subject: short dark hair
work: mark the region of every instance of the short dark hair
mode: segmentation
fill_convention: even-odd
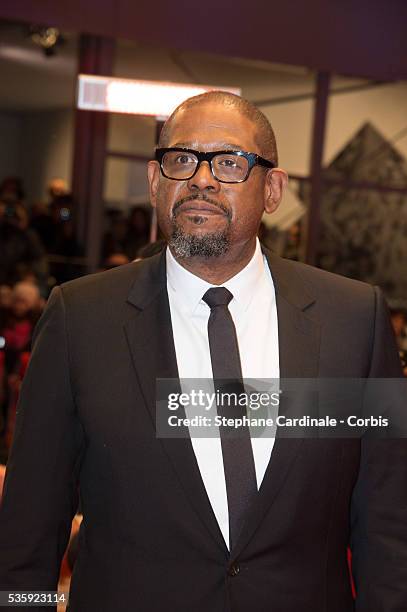
[[[188,110],[200,104],[208,102],[218,102],[235,109],[254,123],[257,129],[256,137],[256,141],[260,149],[261,156],[278,165],[278,154],[274,132],[268,119],[257,107],[245,99],[229,92],[213,90],[190,98],[186,100],[177,107],[166,121],[161,131],[158,147],[167,147],[170,140],[170,133],[172,125],[178,113],[182,110]]]

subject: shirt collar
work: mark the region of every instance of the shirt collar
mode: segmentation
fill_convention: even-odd
[[[184,311],[192,316],[202,302],[207,308],[207,305],[202,301],[202,297],[209,288],[217,286],[209,283],[188,271],[178,263],[168,247],[166,253],[167,279],[170,287],[181,300]],[[255,294],[257,288],[260,282],[264,277],[265,266],[259,240],[257,238],[255,251],[249,263],[237,274],[221,285],[227,288],[234,296],[232,302],[237,310],[242,312],[247,310]]]

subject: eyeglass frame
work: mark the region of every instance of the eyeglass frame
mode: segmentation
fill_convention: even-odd
[[[157,148],[155,151],[155,160],[159,163],[161,172],[166,179],[173,180],[189,180],[195,176],[199,169],[202,162],[207,161],[213,177],[219,182],[227,184],[233,184],[245,182],[248,178],[255,165],[272,169],[276,168],[275,164],[255,153],[238,150],[223,150],[207,152],[202,152],[187,148],[177,147],[169,147],[167,148]],[[242,179],[234,181],[227,181],[219,179],[215,176],[212,165],[212,161],[215,156],[224,154],[244,157],[248,162],[248,168],[246,176]],[[198,161],[194,172],[188,178],[176,178],[168,176],[164,171],[163,164],[164,155],[169,152],[178,152],[176,151],[194,154]]]

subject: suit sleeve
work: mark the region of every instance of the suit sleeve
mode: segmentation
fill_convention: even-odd
[[[35,330],[31,359],[22,386],[17,411],[15,434],[8,463],[0,515],[0,590],[56,590],[62,558],[69,538],[72,518],[76,511],[78,502],[77,475],[84,444],[84,434],[77,415],[71,387],[64,301],[61,289],[55,288],[50,297],[46,308]]]
[[[357,612],[400,612],[407,609],[407,438],[369,438],[361,440],[361,457],[359,474],[353,495],[351,512],[352,522],[351,544],[352,554],[352,566],[357,594],[355,608]],[[375,311],[370,373],[371,378],[401,379],[402,375],[401,366],[385,302],[379,289],[375,289]],[[397,404],[406,409],[405,385],[390,381],[384,381]]]

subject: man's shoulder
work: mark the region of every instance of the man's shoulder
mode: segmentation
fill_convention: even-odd
[[[60,287],[64,295],[70,296],[85,295],[90,296],[94,294],[97,295],[104,292],[110,292],[114,289],[129,287],[133,279],[139,263],[133,262],[110,270],[88,274],[79,278],[63,283]]]
[[[335,310],[340,309],[347,312],[374,307],[375,297],[373,286],[368,283],[346,277],[303,263],[282,258],[271,253],[268,258],[271,272],[276,286],[276,290],[285,295],[293,296],[306,295],[310,300],[315,299],[321,308]]]
[[[311,287],[324,290],[328,287],[341,291],[352,292],[371,293],[372,289],[372,285],[366,282],[351,278],[300,262],[286,259],[282,259],[283,265],[287,266],[287,269],[291,269],[294,273]]]
[[[125,302],[132,291],[139,285],[147,281],[151,283],[157,282],[157,276],[160,265],[159,266],[160,255],[141,261],[133,262],[117,267],[113,269],[83,276],[77,279],[64,283],[60,287],[65,300],[71,303],[86,303],[90,305],[96,305],[107,301],[112,302]]]

